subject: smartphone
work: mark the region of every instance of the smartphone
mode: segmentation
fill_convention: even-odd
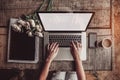
[[[88,36],[88,47],[91,48],[96,48],[97,46],[97,33],[89,33]]]

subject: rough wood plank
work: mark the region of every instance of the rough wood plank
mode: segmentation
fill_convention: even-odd
[[[112,33],[111,29],[87,29],[87,37],[89,33],[94,32],[92,33],[97,33],[97,35],[102,35],[102,36],[106,35],[104,36],[111,35],[112,35]]]
[[[0,28],[0,35],[2,35],[7,34],[7,30],[9,29],[6,28]]]
[[[96,0],[98,1],[94,0],[56,0],[54,1],[53,2],[53,9],[55,9],[59,7],[60,8],[61,7],[65,7],[66,8],[67,7],[69,9],[74,9],[72,10],[77,9],[79,8],[79,11],[81,9],[85,10],[84,9],[90,10],[88,9],[110,9],[110,0]]]
[[[12,18],[18,18],[22,16],[24,13],[24,15],[28,15],[34,12],[35,9],[14,9],[12,10],[0,10],[0,26],[6,26],[7,27],[9,23],[9,19]]]
[[[90,27],[95,27],[108,28],[110,27],[110,10],[108,9],[106,10],[94,10],[95,13],[91,22],[89,26]]]
[[[6,47],[7,43],[6,42],[6,36],[4,35],[0,35],[0,67],[1,67],[5,66],[2,64],[5,62],[6,52]]]
[[[83,0],[75,1],[77,0],[56,0],[52,2],[54,3],[53,4],[52,9],[54,10],[58,10],[62,9],[68,11],[72,10],[70,11],[72,11],[74,7],[74,9],[77,8],[82,9],[83,7]]]
[[[38,8],[43,1],[41,0],[6,0],[8,1],[4,0],[0,0],[0,10],[4,10],[13,9],[28,9],[26,8],[30,9],[33,8],[31,9],[35,8]]]
[[[88,49],[88,57],[87,55],[88,59],[89,60],[85,63],[87,64],[84,64],[85,71],[86,69],[87,71],[90,70],[94,70],[94,65],[95,67],[94,63],[95,57],[95,49]],[[86,68],[85,69],[85,67],[86,67]]]
[[[84,9],[110,9],[110,0],[96,0],[98,1],[94,0],[84,0],[83,6],[84,4]]]

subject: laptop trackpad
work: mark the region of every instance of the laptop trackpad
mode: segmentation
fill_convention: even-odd
[[[73,56],[71,55],[70,48],[67,48],[63,47],[65,48],[60,47],[59,50],[58,54],[57,55],[54,60],[56,61],[60,61],[64,60],[69,61],[73,61]],[[84,59],[84,57],[85,55],[81,53],[80,56],[83,61]]]
[[[59,48],[59,51],[57,55],[54,60],[73,60],[73,58],[70,51],[70,48]]]

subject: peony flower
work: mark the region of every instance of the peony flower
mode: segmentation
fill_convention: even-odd
[[[30,19],[28,20],[31,26],[31,27],[35,27],[35,23],[33,19]]]
[[[23,26],[27,25],[26,24],[26,22],[20,19],[16,22],[22,25]]]
[[[25,27],[26,30],[31,30],[30,25],[30,23],[28,22],[26,22],[24,27]]]
[[[31,31],[27,31],[26,33],[27,33],[29,37],[32,37],[33,35]]]
[[[37,24],[36,26],[36,30],[39,32],[42,32],[42,26]]]
[[[18,24],[17,24],[19,28],[22,28],[22,25]]]
[[[11,25],[13,30],[17,32],[21,32],[21,26],[16,24],[13,24]]]
[[[34,36],[43,37],[42,30],[43,32],[43,29],[41,25],[42,24],[36,23],[35,22],[33,19],[28,19],[30,20],[25,21],[21,19],[19,19],[16,23],[11,25],[13,30],[17,32],[24,32],[30,37]]]
[[[39,37],[43,37],[43,34],[41,32],[35,31],[35,35]]]

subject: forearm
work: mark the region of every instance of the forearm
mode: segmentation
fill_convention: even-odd
[[[43,69],[41,74],[39,80],[46,80],[47,77],[49,72],[49,68],[51,63],[52,62],[48,60],[47,59]]]
[[[51,66],[51,63],[57,54],[59,49],[58,46],[60,45],[56,42],[51,44],[48,44],[47,48],[49,53],[49,54],[46,60],[46,62],[43,69],[41,74],[39,80],[46,80],[48,75],[50,64]]]
[[[76,58],[78,59],[75,59],[75,65],[76,63],[75,67],[76,65],[76,71],[78,78],[78,80],[86,80],[85,72],[84,71],[81,59],[80,58]]]

